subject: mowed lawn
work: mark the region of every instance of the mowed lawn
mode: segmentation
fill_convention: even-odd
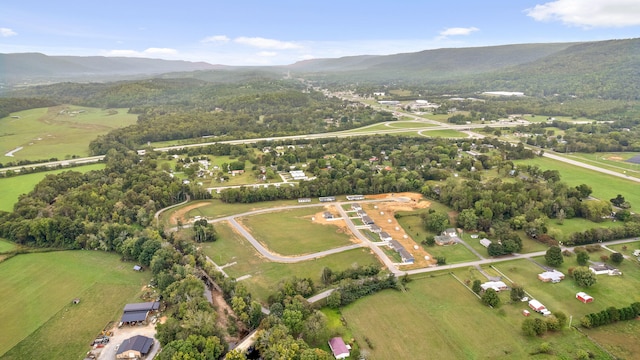
[[[241,281],[258,300],[266,304],[268,296],[273,293],[278,283],[284,279],[295,276],[311,278],[317,286],[321,284],[320,278],[323,267],[328,267],[335,271],[344,270],[352,266],[374,264],[379,263],[376,257],[367,249],[356,249],[300,263],[286,264],[270,262],[261,257],[251,244],[235,231],[228,223],[224,222],[214,225],[219,237],[216,242],[202,244],[203,251],[215,262],[220,265],[236,263],[223,269],[230,276],[236,278],[250,274],[249,278]]]
[[[481,304],[477,298],[449,274],[441,273],[433,276],[429,275],[408,283],[408,292],[389,290],[361,299],[343,309],[342,314],[359,345],[369,353],[368,359],[521,359],[531,358],[530,353],[536,351],[543,342],[549,342],[554,355],[537,355],[540,359],[575,358],[578,348],[594,352],[596,360],[608,358],[583,336],[574,331],[566,330],[560,333],[531,338],[523,336],[520,328],[523,317],[519,315],[507,315],[499,309],[491,309]],[[365,339],[369,339],[370,347]]]
[[[84,173],[93,170],[99,170],[104,168],[105,164],[92,164],[72,168],[55,170],[43,172],[34,173],[3,178],[0,178],[0,211],[12,211],[14,205],[18,200],[19,196],[30,192],[34,189],[35,185],[41,181],[46,175],[53,174],[57,174],[66,171],[76,171]]]
[[[11,251],[17,248],[16,244],[10,241],[0,238],[0,253],[4,253],[10,251]]]
[[[128,113],[128,109],[104,109],[66,105],[47,108],[39,108],[12,113],[11,116],[0,119],[0,134],[2,138],[0,145],[0,163],[6,163],[11,161],[48,159],[55,157],[62,160],[71,155],[85,156],[89,155],[88,143],[99,135],[103,135],[114,129],[134,124],[137,120],[137,115]],[[24,147],[10,157],[5,154],[19,147]]]
[[[351,235],[341,228],[330,224],[321,224],[311,220],[313,216],[324,210],[320,207],[292,209],[244,217],[240,219],[242,224],[249,229],[253,236],[273,252],[283,255],[298,255],[312,253],[352,244],[350,240]]]
[[[121,262],[117,255],[94,251],[62,251],[19,255],[0,263],[0,320],[0,353],[3,359],[55,359],[80,358],[89,348],[89,343],[109,321],[117,320],[125,303],[139,301],[140,288],[150,280],[150,272],[133,272],[131,263]],[[80,304],[74,305],[70,302],[76,297],[81,299]]]
[[[581,184],[588,184],[593,190],[592,196],[607,202],[619,194],[625,197],[630,203],[633,210],[640,205],[640,191],[637,191],[638,187],[638,183],[626,179],[608,175],[544,157],[538,157],[531,159],[513,161],[518,165],[537,165],[543,170],[558,170],[561,176],[561,180],[571,186],[577,186]]]

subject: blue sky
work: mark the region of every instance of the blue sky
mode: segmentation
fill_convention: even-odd
[[[208,62],[214,64],[239,65],[271,65],[290,64],[300,60],[368,54],[375,55],[414,52],[429,49],[453,47],[470,47],[522,43],[588,41],[640,37],[640,0],[511,0],[371,1],[340,0],[307,1],[269,0],[215,0],[149,1],[145,0],[73,1],[2,0],[0,7],[0,53],[39,52],[51,55],[75,55],[132,56]]]

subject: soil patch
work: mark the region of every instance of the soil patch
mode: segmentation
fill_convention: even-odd
[[[201,202],[203,203],[198,203],[185,206],[177,210],[172,213],[169,219],[169,223],[172,225],[177,225],[179,219],[183,224],[189,221],[186,216],[190,210],[209,205],[207,202]]]
[[[338,228],[336,232],[350,235],[349,236],[349,240],[354,243],[359,243],[361,242],[349,229],[345,221],[341,218],[340,213],[335,207],[337,205],[327,205],[323,207],[324,210],[317,213],[312,216],[314,220],[312,220],[316,223],[329,226],[334,226]],[[325,212],[331,213],[335,217],[332,219],[328,219],[323,216]]]
[[[611,156],[607,158],[608,160],[621,161],[623,160],[623,158],[618,156]]]
[[[211,290],[212,299],[217,313],[217,317],[216,321],[219,327],[224,329],[228,329],[230,324],[235,316],[234,312],[224,299],[222,293],[214,290]],[[225,342],[234,344],[239,342],[242,338],[242,336],[246,331],[241,323],[236,321],[236,328],[239,329],[236,335],[230,335],[227,330],[225,334]]]
[[[369,203],[364,206],[365,211],[380,228],[394,239],[404,246],[407,251],[413,255],[415,259],[413,267],[425,267],[436,264],[433,256],[424,250],[417,240],[412,238],[411,234],[406,232],[400,225],[395,218],[395,213],[399,211],[412,211],[429,207],[431,203],[423,199],[421,194],[411,193],[396,193],[392,194],[385,194],[373,196],[368,196],[368,198],[381,199],[391,199],[395,197],[401,197],[408,198],[409,202],[395,202],[395,201],[375,203]],[[430,260],[424,259],[426,255]]]

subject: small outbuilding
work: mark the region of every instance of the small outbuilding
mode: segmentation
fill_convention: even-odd
[[[479,241],[481,245],[485,247],[485,248],[489,248],[487,247],[492,244],[491,240],[487,239],[488,238],[484,238]]]
[[[583,292],[578,292],[576,295],[576,299],[586,304],[587,303],[593,302],[594,298],[587,294]]]
[[[142,267],[138,265],[134,265],[133,268],[134,271],[142,271]]]
[[[330,339],[328,343],[333,355],[336,359],[343,359],[348,358],[350,354],[349,350],[347,346],[344,342],[342,338],[338,337],[335,337]]]
[[[533,299],[528,302],[529,307],[533,310],[537,312],[541,312],[544,310],[546,310],[546,307],[540,302],[537,300]]]

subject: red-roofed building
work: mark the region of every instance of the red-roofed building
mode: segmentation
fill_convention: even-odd
[[[338,337],[333,337],[335,338],[330,339],[328,343],[332,352],[334,357],[337,359],[343,359],[348,358],[350,354],[346,344],[344,342],[342,338]]]

